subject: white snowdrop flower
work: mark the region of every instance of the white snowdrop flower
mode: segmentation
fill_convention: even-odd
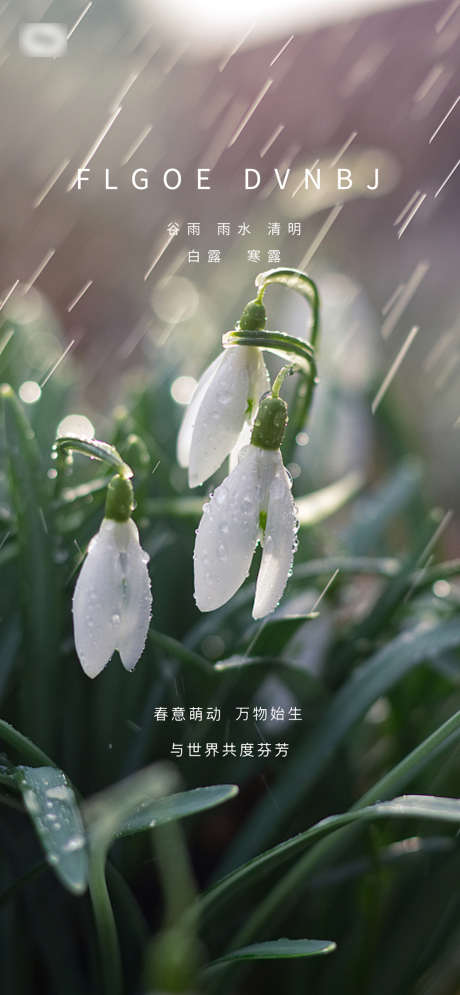
[[[269,378],[261,350],[253,346],[234,346],[223,350],[203,374],[198,383],[191,401],[186,411],[178,437],[177,456],[180,465],[189,469],[189,486],[194,487],[200,485],[216,471],[235,446],[245,425],[253,421],[260,396],[269,389]]]
[[[292,567],[297,531],[296,508],[291,491],[291,480],[284,466],[279,448],[287,419],[287,409],[284,401],[278,397],[270,396],[262,400],[255,422],[251,442],[240,454],[239,462],[222,484],[216,489],[204,509],[196,537],[194,557],[195,579],[195,600],[200,611],[210,611],[222,606],[234,595],[248,575],[253,555],[258,541],[263,545],[263,552],[256,587],[253,615],[255,619],[264,617],[275,609],[282,595]]]
[[[87,554],[78,578],[73,599],[73,616],[75,645],[82,668],[88,676],[94,678],[101,672],[117,649],[126,670],[132,671],[143,651],[150,622],[152,598],[147,564],[150,556],[140,547],[138,530],[130,515],[132,508],[132,490],[130,481],[117,475],[109,484],[105,515],[100,528],[89,544]]]

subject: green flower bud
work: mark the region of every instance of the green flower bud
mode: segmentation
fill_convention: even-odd
[[[260,330],[264,329],[266,322],[266,312],[262,301],[257,298],[256,299],[249,301],[244,309],[238,326],[240,330],[247,331]]]
[[[288,418],[288,410],[286,402],[280,397],[267,396],[261,400],[254,424],[251,439],[251,444],[263,449],[276,450],[280,447],[284,434]]]
[[[128,521],[134,508],[134,495],[132,486],[130,480],[118,474],[111,479],[107,489],[105,512],[105,517],[120,522],[124,522]]]

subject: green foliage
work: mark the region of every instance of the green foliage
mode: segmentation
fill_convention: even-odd
[[[66,435],[55,461],[50,452],[60,419],[71,410],[69,383],[79,379],[65,363],[51,378],[37,404],[24,407],[15,394],[23,379],[44,377],[60,354],[54,338],[40,356],[23,342],[20,317],[2,327],[3,386],[0,489],[0,750],[0,989],[17,994],[86,995],[188,990],[225,993],[314,991],[316,995],[424,995],[428,978],[436,995],[456,995],[455,970],[460,908],[456,885],[459,866],[460,626],[457,560],[442,561],[431,541],[441,522],[425,505],[420,464],[412,459],[395,464],[391,453],[378,439],[380,475],[371,485],[355,472],[325,486],[320,478],[304,494],[295,480],[300,544],[284,602],[262,626],[249,619],[254,576],[232,601],[214,613],[200,616],[192,600],[192,543],[206,493],[189,494],[174,458],[179,414],[168,392],[172,369],[183,357],[157,358],[154,375],[125,387],[125,406],[95,430],[107,443],[80,441],[79,452],[97,461],[66,457],[76,444]],[[76,576],[88,544],[103,518],[108,480],[101,459],[115,472],[133,466],[136,506],[134,516],[149,560],[154,602],[149,640],[133,674],[124,672],[116,655],[93,683],[82,673],[73,644],[71,602]],[[289,741],[289,757],[171,757],[171,742]],[[236,708],[268,705],[302,708],[302,722],[235,723]],[[172,708],[201,706],[204,721],[171,721]],[[159,705],[170,712],[165,723],[153,717]],[[208,710],[221,709],[222,722],[214,722]]]

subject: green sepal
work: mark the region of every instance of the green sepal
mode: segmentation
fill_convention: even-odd
[[[269,396],[262,399],[255,420],[251,438],[251,444],[263,449],[276,450],[280,447],[284,434],[288,418],[288,410],[286,402],[281,397],[275,397]]]
[[[237,326],[241,330],[245,331],[264,330],[266,322],[266,311],[262,302],[258,297],[248,302],[242,313],[240,320]]]
[[[105,517],[120,522],[124,522],[128,521],[134,508],[134,495],[132,486],[130,480],[118,474],[113,477],[108,485],[105,508]]]

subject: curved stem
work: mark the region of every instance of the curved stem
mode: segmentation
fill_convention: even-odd
[[[239,328],[226,333],[222,337],[222,346],[226,348],[237,345],[256,346],[290,361],[295,357],[297,366],[311,379],[316,380],[317,372],[314,352],[310,343],[286,333],[266,329],[262,330],[244,330]]]
[[[57,438],[54,444],[53,451],[57,457],[75,452],[106,463],[110,466],[115,468],[122,477],[129,478],[133,477],[133,470],[124,461],[114,446],[95,439],[81,439],[77,437],[66,436]]]
[[[312,319],[309,328],[309,340],[313,348],[316,348],[319,332],[319,294],[315,283],[302,271],[292,268],[278,268],[258,274],[255,283],[258,290],[258,300],[262,302],[265,291],[270,284],[280,284],[301,294],[308,302],[312,311]]]
[[[105,870],[105,850],[96,846],[90,856],[89,879],[89,889],[96,925],[99,943],[103,984],[104,995],[121,995],[123,987],[121,959],[117,929],[106,881]]]
[[[279,393],[284,381],[285,377],[293,374],[296,369],[294,365],[290,364],[290,365],[283,366],[277,375],[273,383],[271,392],[273,398],[279,398]]]

